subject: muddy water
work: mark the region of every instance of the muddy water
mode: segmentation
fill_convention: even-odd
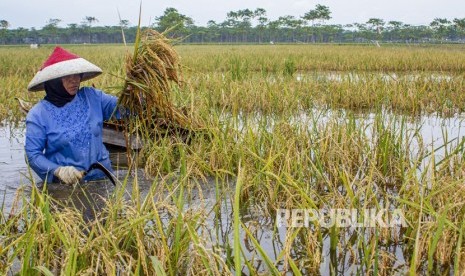
[[[28,168],[25,156],[24,148],[25,134],[24,124],[14,127],[10,124],[6,123],[0,126],[0,175],[3,179],[0,182],[0,204],[3,208],[3,213],[7,213],[11,211],[15,200],[15,195],[22,189],[27,195],[33,182],[39,187],[42,185],[41,180],[33,171]],[[86,192],[95,195],[95,198],[104,198],[114,187],[110,181],[104,180],[105,181],[92,182],[86,183],[77,189],[72,189],[68,186],[50,183],[47,190],[55,198],[64,202],[71,198],[76,201],[77,207],[90,207],[88,201],[82,199]],[[111,156],[112,162],[119,169],[115,172],[116,177],[123,178],[127,172],[124,168],[127,166],[124,150],[112,149]],[[151,182],[142,176],[139,183],[143,188],[148,186]],[[144,175],[141,171],[139,175]],[[97,205],[100,200],[96,200]]]
[[[36,183],[41,181],[29,168],[26,163],[24,149],[24,125],[20,124],[17,128],[7,123],[0,124],[0,125],[0,176],[3,178],[0,182],[0,198],[6,198],[0,201],[4,205],[4,209],[8,210],[11,205],[11,201],[18,188],[30,186],[32,178]],[[431,148],[439,147],[448,142],[455,144],[462,139],[465,133],[465,116],[458,116],[451,118],[440,118],[433,116],[423,117],[406,123],[406,129],[412,132],[419,132],[423,140],[423,146]],[[116,174],[123,178],[125,172],[124,168],[126,165],[124,151],[113,149],[111,155],[113,165],[117,168]],[[324,123],[329,118],[335,118],[331,111],[326,111],[321,113],[314,112],[311,118],[304,115],[297,117],[294,121],[301,123],[306,121],[310,125],[317,116],[317,120]],[[372,124],[374,120],[374,115],[367,115],[356,119],[366,125]],[[441,150],[436,152],[436,158],[440,158]],[[142,177],[141,182],[147,181],[148,186],[151,182]],[[367,135],[370,135],[370,128],[366,128]],[[342,120],[344,120],[344,115],[340,115]],[[389,114],[384,117],[388,118]],[[401,124],[399,120],[397,124]]]
[[[331,71],[323,72],[318,71],[318,72],[303,74],[302,73],[296,74],[296,80],[302,82],[315,81],[345,82],[343,81],[356,82],[360,82],[370,80],[374,79],[373,78],[381,80],[385,82],[400,81],[417,81],[421,80],[426,81],[440,82],[445,81],[451,81],[455,78],[460,78],[462,77],[445,74],[439,72],[435,73],[421,74],[422,73],[412,74],[398,74],[393,72],[391,73],[368,73],[362,74],[353,72],[351,73],[344,73]]]
[[[13,127],[8,124],[0,125],[0,174],[3,179],[0,183],[0,194],[3,205],[3,211],[7,213],[11,210],[15,194],[21,187],[28,191],[31,184],[31,178],[38,182],[39,178],[28,170],[24,157],[24,130],[23,126]],[[52,184],[48,187],[49,194],[55,198],[66,204],[72,205],[81,210],[87,218],[92,219],[94,212],[104,207],[104,201],[114,190],[113,186],[108,180],[97,183],[87,183],[79,187],[71,189],[67,186]],[[424,117],[408,122],[406,128],[419,132],[425,144],[432,148],[436,148],[449,141],[461,141],[465,130],[465,119],[458,116],[454,118],[443,119],[432,116]],[[274,261],[281,253],[286,240],[287,229],[283,227],[274,228],[274,223],[270,218],[252,210],[247,210],[247,213],[243,214],[242,221],[247,225],[254,225],[255,233],[259,242],[269,257]],[[232,222],[233,214],[231,200],[225,200],[221,205],[220,212],[216,214],[212,213],[209,217],[212,228],[216,229],[215,241],[222,247],[230,249],[233,239],[233,231]],[[189,205],[211,210],[216,203],[215,192],[210,188],[215,186],[214,180],[210,179],[203,188],[204,200],[199,200],[199,197],[194,196]],[[324,239],[320,272],[324,274],[329,274],[330,268],[333,264],[335,252],[331,252],[329,237]],[[142,197],[146,194],[152,185],[152,181],[145,178],[142,172],[138,172],[138,182]],[[404,263],[404,259],[400,247],[395,247],[392,254],[396,256],[396,267],[401,270]],[[241,239],[245,255],[251,257],[257,254],[253,245],[247,243],[247,239]],[[368,115],[358,118],[366,124],[371,124],[375,116]],[[121,168],[115,172],[121,180],[128,172]],[[321,123],[333,116],[329,114],[323,114],[318,119]],[[121,155],[112,154],[113,164],[119,163]],[[229,189],[232,198],[234,188],[232,183]],[[304,122],[308,119],[299,117],[296,121]],[[297,255],[303,253],[296,250],[290,253]],[[344,257],[342,262],[348,262],[348,257]],[[260,266],[264,269],[264,264],[257,263],[256,266]],[[342,268],[347,273],[351,268]],[[440,159],[441,150],[436,153]],[[357,271],[355,266],[353,272]],[[280,268],[284,264],[279,264]]]
[[[17,190],[21,187],[23,187],[28,190],[30,174],[25,160],[24,149],[24,131],[22,127],[13,127],[8,124],[2,124],[0,127],[0,175],[2,179],[0,182],[0,207],[2,203],[4,212],[11,210],[10,209]]]

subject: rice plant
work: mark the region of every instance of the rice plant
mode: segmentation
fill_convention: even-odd
[[[134,110],[151,118],[159,113],[182,126],[195,126],[193,119],[209,127],[208,131],[192,136],[188,144],[165,134],[156,136],[142,151],[143,168],[133,163],[127,171],[121,173],[118,187],[95,182],[74,187],[65,196],[58,196],[52,183],[26,192],[20,189],[12,206],[3,207],[0,219],[0,273],[43,274],[151,274],[164,275],[205,274],[288,274],[302,275],[325,274],[460,274],[464,272],[464,176],[463,139],[459,134],[451,137],[444,126],[441,136],[432,141],[425,138],[426,127],[423,122],[429,113],[443,125],[451,117],[460,121],[464,105],[464,56],[461,45],[442,47],[387,47],[380,49],[358,46],[206,46],[180,45],[173,48],[178,54],[167,52],[159,61],[152,53],[156,43],[166,43],[158,34],[148,33],[129,60],[124,60],[128,49],[121,46],[70,46],[71,50],[96,63],[109,73],[95,80],[95,85],[116,94],[122,92],[120,99]],[[23,117],[15,111],[13,97],[27,98],[34,103],[42,97],[41,93],[30,95],[21,89],[50,49],[40,49],[36,52],[23,48],[0,48],[2,78],[0,82],[6,91],[0,98],[0,113],[3,119],[20,121]],[[401,210],[407,225],[392,227],[329,227],[325,221],[311,220],[301,227],[286,227],[277,225],[278,220],[284,223],[280,211],[316,209],[326,216],[333,210],[359,210],[357,224],[373,215],[362,210]],[[168,70],[182,65],[183,78]],[[149,63],[158,60],[162,71],[158,71]],[[124,88],[110,88],[126,79]],[[145,107],[163,107],[149,111]]]

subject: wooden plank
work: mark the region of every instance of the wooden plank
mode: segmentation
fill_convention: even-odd
[[[124,147],[125,149],[126,145],[126,139],[124,133],[121,131],[106,127],[103,127],[102,137],[103,141],[103,143],[115,146]],[[143,144],[139,137],[134,136],[130,136],[129,142],[130,149],[135,150],[139,150],[142,148]]]

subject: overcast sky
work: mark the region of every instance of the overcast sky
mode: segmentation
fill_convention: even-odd
[[[415,25],[427,25],[435,18],[447,18],[451,20],[455,18],[465,18],[465,0],[459,0],[322,0],[318,1],[306,0],[282,0],[192,0],[152,1],[144,0],[142,4],[142,25],[146,26],[154,22],[154,18],[160,16],[167,7],[176,8],[180,13],[191,17],[197,26],[205,26],[207,21],[214,20],[219,23],[225,20],[227,12],[247,9],[265,8],[269,19],[274,20],[281,16],[289,15],[300,17],[310,10],[315,8],[316,3],[330,7],[332,19],[327,23],[341,24],[354,23],[364,23],[370,18],[380,18],[386,21],[394,20]],[[140,1],[135,0],[0,0],[0,20],[7,20],[13,28],[23,27],[28,28],[42,28],[52,18],[61,20],[59,26],[64,27],[72,23],[80,24],[85,16],[93,16],[100,21],[93,25],[117,25],[119,21],[117,10],[119,10],[122,19],[130,20],[130,25],[137,25]]]

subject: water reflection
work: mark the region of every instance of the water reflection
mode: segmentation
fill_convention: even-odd
[[[312,229],[304,228],[295,233],[296,229],[275,227],[273,217],[264,210],[259,209],[262,203],[243,206],[241,220],[252,233],[272,261],[277,260],[285,252],[290,255],[304,274],[320,273],[325,274],[359,273],[366,274],[370,271],[359,271],[366,254],[364,246],[372,246],[370,242],[376,233],[359,231],[355,229],[349,229],[343,234],[338,236],[342,244],[352,245],[347,247],[335,248],[331,246],[331,234],[329,228],[321,233],[322,246],[317,246],[318,238]],[[348,113],[321,110],[298,115],[290,121],[310,128],[318,124],[324,124],[330,120],[336,120],[341,123],[354,119],[356,123],[369,137],[373,131],[372,127],[377,116],[381,116],[385,121],[393,122],[393,129],[403,127],[407,138],[416,135],[421,138],[423,145],[413,144],[412,149],[422,146],[437,148],[447,142],[461,140],[465,120],[460,116],[446,119],[430,116],[411,119],[391,114],[370,114],[351,117]],[[188,189],[184,209],[199,210],[208,215],[205,223],[210,231],[210,237],[213,247],[217,247],[228,256],[233,250],[233,220],[232,197],[234,193],[234,180],[221,184],[221,191],[216,190],[217,184],[213,178],[204,182],[200,181]],[[24,140],[23,130],[5,125],[0,130],[0,171],[6,180],[0,183],[0,188],[4,196],[4,210],[10,210],[14,196],[20,185],[29,185],[31,178],[38,180],[28,171],[24,158],[23,146]],[[59,184],[48,184],[44,190],[56,201],[58,208],[74,207],[82,212],[86,221],[92,221],[105,207],[108,200],[115,193],[115,187],[108,181],[87,182],[73,187]],[[148,195],[156,180],[146,178],[142,170],[131,171],[126,188],[126,198],[131,199],[132,184],[137,182],[139,195],[142,200]],[[404,255],[402,243],[378,245],[385,258],[393,262],[391,266],[399,271],[404,269],[405,261],[410,259],[408,255]],[[244,255],[258,271],[266,271],[266,266],[253,243],[242,229],[241,240]],[[115,165],[118,179],[123,180],[129,171],[120,169],[125,166],[125,151],[112,151],[112,161]],[[262,123],[249,119],[247,123],[240,122],[243,129]],[[166,223],[172,218],[168,212],[160,215]],[[446,148],[441,148],[435,152],[439,159]],[[288,268],[288,264],[280,262],[277,269]],[[160,193],[156,195],[162,200],[170,192]],[[267,129],[272,130],[275,122],[270,119]],[[171,182],[176,183],[176,176]],[[352,243],[354,239],[361,242]],[[417,143],[418,139],[411,142]],[[219,197],[218,192],[222,193]]]
[[[58,210],[65,207],[73,207],[81,212],[85,221],[91,221],[95,219],[97,214],[98,214],[105,208],[107,200],[108,200],[116,187],[110,182],[106,180],[104,181],[95,181],[83,183],[79,185],[70,186],[57,183],[50,183],[43,187],[38,188],[50,196]]]
[[[358,72],[351,72],[347,73],[332,71],[324,72],[319,71],[311,73],[302,73],[296,74],[296,80],[300,82],[318,81],[321,82],[361,82],[370,81],[374,79],[378,79],[385,82],[394,82],[403,81],[407,82],[418,81],[431,81],[435,82],[452,81],[459,76],[450,75],[438,72],[439,73],[433,73],[429,72],[427,73],[401,74],[394,72],[387,73],[371,72],[362,73]]]

